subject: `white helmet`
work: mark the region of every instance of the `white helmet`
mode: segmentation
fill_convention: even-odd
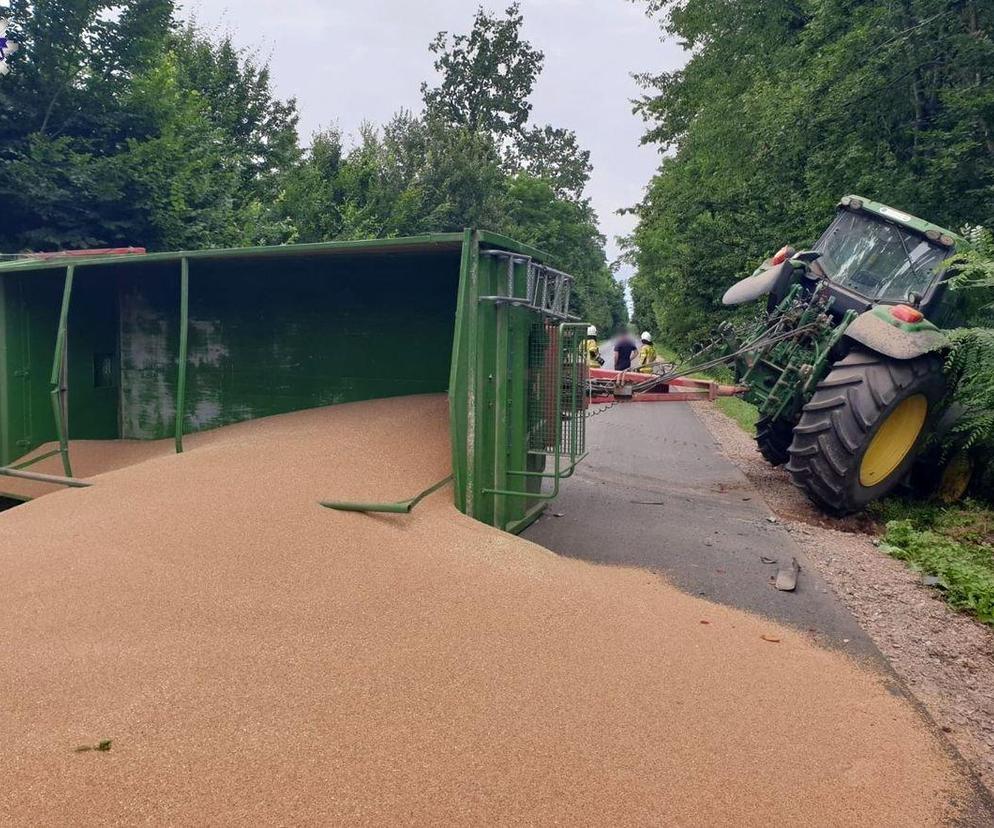
[[[587,329],[587,335],[593,337],[591,336],[596,336],[598,332],[596,326],[590,325]]]
[[[647,331],[643,331],[640,338],[651,343],[652,341],[652,337],[651,333]]]

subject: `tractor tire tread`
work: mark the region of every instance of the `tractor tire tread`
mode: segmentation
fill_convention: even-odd
[[[943,392],[942,363],[938,356],[928,355],[907,361],[894,360],[857,347],[835,365],[803,408],[788,451],[789,459],[785,467],[795,484],[826,512],[839,515],[855,512],[899,483],[913,454],[890,476],[872,489],[863,488],[858,479],[862,456],[876,428],[899,401],[914,393],[926,393],[931,409]]]
[[[810,402],[804,406],[803,410],[808,412],[815,411],[823,411],[835,409],[846,405],[846,397],[843,395],[836,396],[827,398],[818,402]]]
[[[769,418],[761,418],[756,424],[756,440],[759,450],[766,461],[775,466],[781,466],[789,460],[789,448],[793,438],[793,423],[788,421]]]

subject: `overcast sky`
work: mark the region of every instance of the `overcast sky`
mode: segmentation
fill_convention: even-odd
[[[236,42],[270,57],[275,88],[280,97],[296,96],[299,103],[301,136],[305,143],[316,129],[335,124],[349,135],[366,119],[381,124],[400,108],[420,109],[420,83],[435,76],[427,46],[437,31],[467,32],[478,3],[470,0],[187,0],[182,8],[206,27],[230,31]],[[663,42],[657,21],[645,17],[642,5],[625,0],[521,0],[526,39],[546,54],[544,70],[533,95],[533,121],[574,129],[583,145],[591,151],[594,171],[588,191],[609,242],[609,256],[618,255],[614,237],[631,231],[632,218],[615,215],[618,209],[636,204],[658,163],[657,150],[638,144],[644,125],[631,111],[630,100],[640,94],[631,73],[678,68],[687,57],[675,42]],[[504,9],[507,0],[489,0],[483,4],[495,12]]]

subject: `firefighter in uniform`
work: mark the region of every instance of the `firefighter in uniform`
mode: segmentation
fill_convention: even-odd
[[[641,373],[652,373],[654,364],[657,358],[657,352],[653,345],[651,333],[645,330],[641,335],[641,347],[639,353],[639,364],[638,371]]]
[[[592,325],[587,328],[587,339],[585,340],[584,349],[586,354],[588,366],[592,368],[598,368],[603,366],[605,360],[600,356],[600,347],[597,338],[597,327]]]

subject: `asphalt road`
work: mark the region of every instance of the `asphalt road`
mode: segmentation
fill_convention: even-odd
[[[894,692],[906,696],[940,739],[972,789],[967,826],[994,825],[994,804],[970,769],[897,676],[849,611],[838,601],[764,503],[761,495],[733,463],[722,455],[714,439],[688,403],[621,403],[588,421],[588,455],[572,478],[563,482],[560,496],[523,536],[563,555],[599,563],[639,567],[662,574],[669,582],[691,594],[765,616],[810,633],[825,646],[836,647],[881,670]],[[795,592],[778,592],[771,583],[780,565],[796,558],[801,568]]]
[[[815,634],[822,642],[878,662],[883,658],[846,608],[840,604],[788,534],[774,519],[759,493],[732,462],[725,458],[692,407],[685,403],[636,403],[619,405],[588,420],[588,455],[542,518],[526,531],[524,536],[563,555],[601,563],[641,567],[664,575],[670,582],[692,594],[763,615]],[[801,568],[795,592],[780,592],[771,583],[779,568],[796,558]]]

